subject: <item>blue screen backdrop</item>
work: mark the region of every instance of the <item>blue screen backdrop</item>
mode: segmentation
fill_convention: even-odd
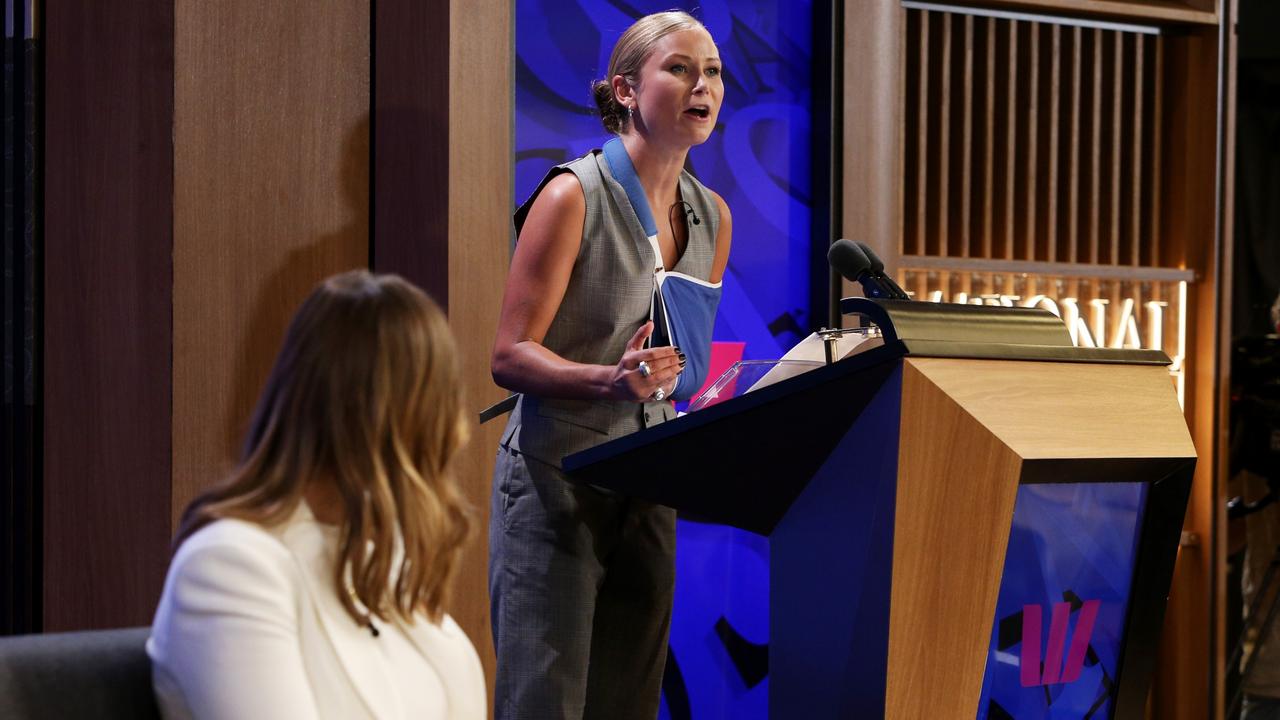
[[[706,24],[718,44],[724,64],[725,97],[717,128],[709,141],[691,151],[688,166],[695,176],[726,199],[734,218],[733,246],[716,331],[716,340],[745,342],[745,358],[777,358],[808,333],[811,242],[811,147],[812,3],[771,0],[703,3],[691,12]],[[603,0],[518,0],[517,11],[515,197],[518,203],[527,198],[550,166],[572,159],[601,146],[607,138],[590,97],[589,83],[604,76],[615,39],[640,15],[671,8],[670,2],[607,2]]]
[[[777,358],[809,332],[812,237],[812,146],[813,6],[811,0],[712,0],[684,8],[707,25],[719,47],[724,66],[725,97],[716,130],[707,143],[690,151],[688,169],[725,199],[734,218],[733,244],[714,336],[716,342],[741,343],[743,359]],[[707,719],[767,717],[768,546],[766,539],[733,529],[683,522],[678,526],[677,593],[662,717]],[[515,199],[523,203],[549,168],[600,147],[607,138],[590,97],[590,82],[604,77],[614,42],[638,16],[673,8],[671,0],[516,0]]]

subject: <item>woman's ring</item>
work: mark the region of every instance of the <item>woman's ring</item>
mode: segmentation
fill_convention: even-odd
[[[666,395],[666,391],[662,387],[658,387],[652,395],[653,401],[661,401],[665,399]]]
[[[648,378],[651,374],[651,370],[646,361],[640,361],[638,365],[638,370],[642,376]]]

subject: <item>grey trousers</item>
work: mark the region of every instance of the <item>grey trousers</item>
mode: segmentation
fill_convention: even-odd
[[[675,511],[572,483],[558,469],[509,449],[498,449],[489,531],[489,582],[492,626],[497,658],[495,717],[499,720],[605,718],[654,720],[658,712],[674,589]]]

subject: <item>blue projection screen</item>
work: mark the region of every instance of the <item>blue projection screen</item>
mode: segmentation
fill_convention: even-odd
[[[734,218],[733,246],[715,336],[718,341],[745,342],[744,357],[775,359],[807,334],[810,324],[808,314],[811,247],[811,149],[812,3],[755,0],[746,2],[707,2],[693,9],[717,41],[724,64],[725,97],[717,128],[708,142],[689,153],[689,170],[726,199]],[[588,90],[591,82],[604,76],[614,41],[639,15],[671,8],[670,2],[619,3],[600,0],[518,0],[516,21],[515,200],[523,203],[552,164],[562,163],[601,146],[608,136],[601,126]]]
[[[707,26],[717,43],[724,63],[725,100],[711,140],[690,152],[688,170],[724,197],[734,217],[733,246],[714,335],[717,346],[730,347],[729,359],[776,359],[808,333],[815,319],[809,318],[813,199],[811,134],[813,57],[813,3],[809,0],[714,0],[684,7]],[[766,539],[734,529],[683,522],[678,527],[677,595],[662,713],[673,720],[767,717],[768,548]],[[584,0],[520,0],[516,1],[515,202],[524,202],[549,168],[599,147],[609,138],[599,123],[589,89],[591,82],[604,76],[615,39],[640,15],[671,9],[672,2]]]

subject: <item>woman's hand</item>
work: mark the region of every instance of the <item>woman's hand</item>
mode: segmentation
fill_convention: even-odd
[[[628,343],[621,358],[614,369],[609,382],[610,399],[621,401],[642,402],[653,399],[656,391],[662,387],[665,396],[674,390],[678,374],[684,369],[685,361],[678,349],[668,346],[644,349],[644,343],[653,331],[653,321],[648,321],[638,329]],[[642,370],[641,363],[645,364]]]

